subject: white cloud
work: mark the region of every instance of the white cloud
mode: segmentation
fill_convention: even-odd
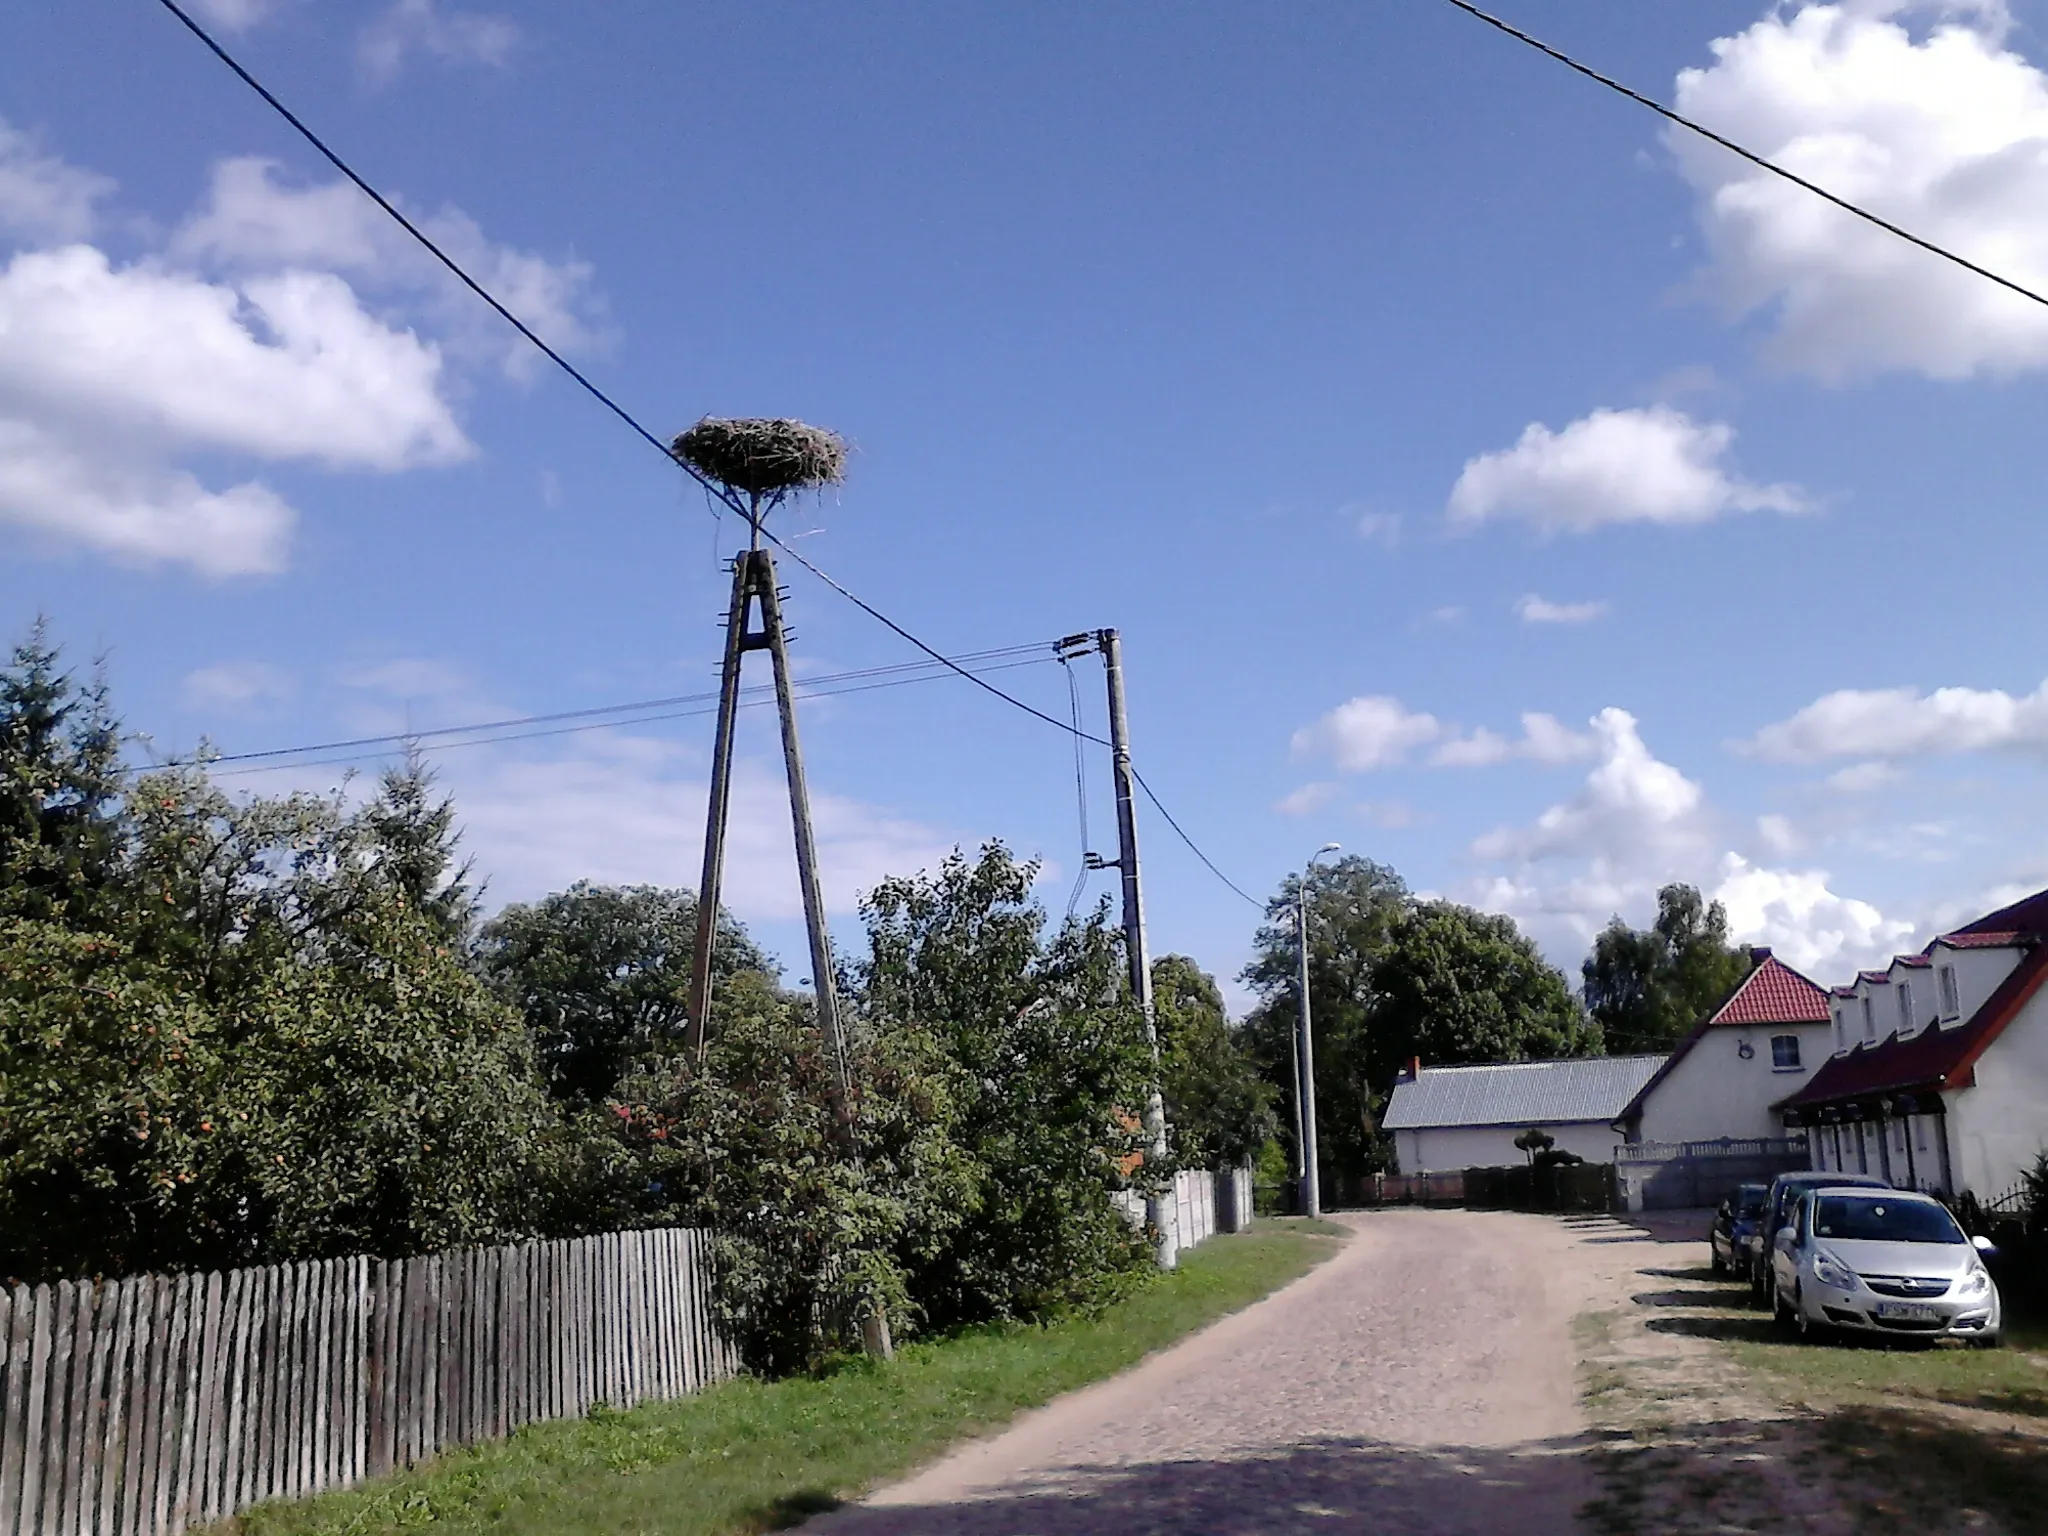
[[[1654,853],[1667,858],[1686,854],[1702,845],[1706,830],[1700,821],[1701,788],[1673,767],[1653,757],[1641,739],[1634,716],[1611,706],[1590,721],[1600,759],[1578,798],[1546,809],[1529,828],[1498,830],[1475,841],[1472,851],[1482,858],[1533,862],[1556,858],[1635,858]]]
[[[1826,871],[1758,868],[1731,852],[1723,861],[1719,880],[1710,892],[1727,910],[1731,934],[1744,942],[1769,944],[1780,958],[1807,974],[1833,981],[1845,981],[1859,968],[1880,963],[1907,944],[1914,932],[1914,924],[1886,917],[1872,904],[1831,891]]]
[[[1526,712],[1521,716],[1522,734],[1513,740],[1483,727],[1460,735],[1430,714],[1408,710],[1398,699],[1387,696],[1363,696],[1352,699],[1293,735],[1291,746],[1295,756],[1327,756],[1345,772],[1361,772],[1403,765],[1418,748],[1435,746],[1427,761],[1434,767],[1487,766],[1515,759],[1555,765],[1580,760],[1595,753],[1595,737],[1572,731],[1546,713]],[[1294,794],[1302,797],[1320,788],[1310,784]]]
[[[257,156],[223,160],[215,168],[207,203],[174,234],[172,252],[188,260],[218,263],[234,271],[319,268],[343,272],[374,290],[433,296],[435,318],[451,342],[468,352],[502,358],[509,372],[524,375],[534,366],[535,352],[437,261],[345,180],[298,187],[280,182],[277,163]],[[588,264],[571,259],[558,261],[489,240],[474,220],[457,208],[406,212],[431,238],[552,346],[569,351],[588,349],[598,340],[586,313],[595,307]]]
[[[345,184],[286,187],[263,160],[229,160],[216,167],[210,199],[159,252],[123,265],[81,240],[109,183],[56,162],[0,123],[0,217],[58,244],[18,251],[0,270],[0,513],[39,544],[79,546],[136,564],[181,564],[211,578],[275,573],[286,566],[295,511],[275,489],[246,476],[219,490],[179,463],[194,452],[387,473],[456,462],[475,452],[449,404],[451,361],[501,360],[510,372],[525,369],[498,323]],[[422,217],[429,230],[560,346],[590,343],[588,268],[493,244],[459,209]]]
[[[1521,716],[1522,736],[1512,740],[1482,727],[1465,735],[1446,738],[1431,756],[1434,765],[1457,767],[1486,766],[1517,759],[1554,765],[1580,760],[1594,755],[1598,743],[1594,736],[1571,731],[1549,714],[1528,711]]]
[[[699,755],[654,739],[607,733],[588,740],[573,758],[476,764],[450,752],[444,765],[445,782],[454,794],[467,848],[476,855],[494,902],[532,899],[577,880],[695,886],[701,865],[706,785],[693,771]],[[851,916],[858,896],[886,877],[933,866],[957,840],[886,809],[814,789],[812,807],[828,909],[840,918]],[[777,763],[742,761],[736,768],[728,836],[726,902],[745,920],[783,920],[801,917],[786,789]]]
[[[1401,514],[1380,512],[1365,514],[1359,517],[1356,527],[1357,533],[1361,540],[1391,549],[1399,545],[1404,520]]]
[[[112,180],[70,165],[41,151],[35,141],[0,117],[0,229],[33,239],[72,241],[87,238],[96,222],[95,203],[115,190]]]
[[[1804,850],[1805,840],[1788,816],[1778,813],[1768,813],[1758,817],[1756,824],[1758,838],[1762,848],[1774,857],[1782,858],[1792,856]]]
[[[76,544],[138,566],[180,562],[213,579],[272,574],[283,568],[295,514],[288,504],[264,486],[250,481],[219,492],[206,489],[191,474],[50,435],[29,423],[0,416],[0,522],[14,523],[50,545]]]
[[[358,53],[364,69],[372,80],[383,84],[395,78],[413,56],[425,56],[444,63],[505,67],[520,40],[519,28],[509,18],[495,14],[466,11],[440,4],[437,0],[396,0],[360,34]]]
[[[1554,602],[1535,594],[1528,594],[1519,599],[1513,606],[1514,613],[1527,624],[1580,624],[1590,622],[1606,615],[1610,605],[1606,601]]]
[[[189,0],[193,7],[205,18],[231,31],[245,30],[276,10],[277,0]]]
[[[287,699],[295,692],[295,683],[291,674],[280,667],[260,661],[242,660],[221,663],[191,671],[182,681],[181,692],[188,702],[203,707],[237,710]]]
[[[1530,423],[1514,446],[1469,459],[1451,492],[1447,509],[1453,521],[1472,525],[1496,517],[1521,517],[1550,532],[1582,532],[1613,523],[1696,524],[1735,512],[1766,511],[1793,513],[1806,509],[1806,498],[1794,485],[1756,485],[1729,474],[1722,463],[1735,434],[1725,423],[1700,423],[1672,407],[1656,405],[1642,408],[1599,409],[1555,432],[1540,423]]]
[[[2006,748],[2048,749],[2048,681],[2032,694],[2018,697],[2002,691],[1949,686],[1923,694],[1911,688],[1841,690],[1824,696],[1787,719],[1765,727],[1745,746],[1758,755],[1775,761],[1810,762],[1842,756],[1881,760]]]
[[[1777,6],[1745,32],[1713,43],[1714,64],[1677,76],[1678,109],[1831,191],[2030,288],[2048,287],[2048,76],[2006,45],[2009,18],[2002,4],[1916,6],[1867,0],[1860,4]],[[1695,191],[1712,261],[1705,277],[1737,312],[1764,312],[1774,326],[1773,353],[1787,365],[1830,380],[1897,369],[1947,380],[2048,366],[2048,311],[1866,223],[1692,135],[1673,128],[1667,143]],[[1917,13],[1932,20],[1917,31],[1905,23]]]
[[[1429,744],[1439,737],[1442,727],[1432,715],[1409,712],[1398,700],[1387,696],[1359,696],[1340,706],[1315,723],[1296,732],[1291,742],[1295,755],[1329,755],[1343,771],[1357,772],[1399,765],[1415,747]]]
[[[1839,792],[1853,794],[1866,793],[1887,787],[1903,778],[1902,771],[1892,764],[1881,761],[1870,761],[1852,765],[1829,775],[1826,782],[1829,787]]]
[[[1297,816],[1308,815],[1325,808],[1341,795],[1342,786],[1329,780],[1305,784],[1290,792],[1275,803],[1274,810],[1282,815]]]
[[[1673,881],[1689,882],[1726,906],[1737,941],[1769,943],[1793,965],[1827,976],[1878,962],[1909,934],[1913,925],[1885,917],[1869,904],[1834,892],[1827,872],[1765,866],[1727,847],[1721,822],[1708,805],[1702,786],[1648,751],[1633,715],[1609,707],[1591,722],[1601,756],[1578,795],[1546,809],[1528,826],[1502,828],[1474,841],[1470,851],[1477,860],[1505,867],[1476,877],[1463,894],[1479,906],[1508,913],[1529,928],[1559,963],[1571,965],[1613,914],[1642,926],[1654,917],[1657,888]],[[1797,847],[1798,833],[1784,817],[1764,816],[1754,829],[1763,851],[1781,858]]]
[[[310,458],[331,465],[393,470],[461,459],[471,448],[439,393],[440,355],[410,332],[391,329],[367,315],[346,283],[332,274],[292,271],[231,286],[147,266],[116,268],[92,246],[19,254],[0,275],[0,408],[33,410],[93,427],[103,441],[131,436],[233,450],[273,459]]]

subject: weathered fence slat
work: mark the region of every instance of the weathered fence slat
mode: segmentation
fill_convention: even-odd
[[[621,1409],[698,1390],[735,1372],[737,1357],[712,1322],[709,1242],[695,1230],[647,1229],[384,1261],[363,1257],[297,1262],[237,1270],[0,1288],[0,1536],[172,1536],[270,1499],[304,1496],[418,1462],[444,1448],[507,1435],[530,1423],[578,1415],[601,1402]]]

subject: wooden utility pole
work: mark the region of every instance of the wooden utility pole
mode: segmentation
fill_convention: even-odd
[[[809,942],[817,1024],[827,1061],[827,1090],[834,1142],[858,1175],[861,1165],[851,1065],[844,1036],[803,760],[776,571],[764,539],[764,519],[793,492],[839,483],[843,476],[846,446],[836,434],[790,419],[704,419],[675,440],[671,452],[707,490],[745,518],[751,530],[751,544],[732,561],[733,585],[728,611],[688,998],[687,1047],[700,1063],[708,1042],[717,923],[720,908],[737,710],[744,653],[767,648],[771,656],[800,886]],[[872,1355],[890,1359],[893,1349],[887,1312],[877,1304],[860,1318],[865,1348]],[[756,605],[762,617],[758,631],[752,625]]]
[[[1144,915],[1135,812],[1135,785],[1129,749],[1129,734],[1119,634],[1116,629],[1101,629],[1095,637],[1105,662],[1114,783],[1118,823],[1123,928],[1131,989],[1141,1009],[1154,1068],[1144,1116],[1148,1142],[1147,1160],[1157,1169],[1166,1165],[1168,1150],[1152,984]],[[1162,1268],[1175,1268],[1179,1249],[1178,1206],[1171,1190],[1147,1198],[1147,1217],[1158,1236],[1157,1259]]]

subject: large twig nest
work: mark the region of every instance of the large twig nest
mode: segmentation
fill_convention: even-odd
[[[749,496],[778,498],[791,491],[821,488],[843,480],[847,450],[844,441],[831,431],[791,419],[725,419],[705,417],[675,439],[671,448],[678,459],[714,482]]]

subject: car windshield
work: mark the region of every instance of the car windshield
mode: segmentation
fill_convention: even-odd
[[[1963,1244],[1967,1240],[1947,1210],[1936,1204],[1891,1198],[1880,1195],[1824,1195],[1817,1199],[1813,1226],[1816,1236],[1841,1240],[1954,1244]]]
[[[1743,1216],[1752,1216],[1762,1212],[1767,1202],[1768,1193],[1762,1186],[1754,1189],[1746,1189],[1739,1192],[1735,1204],[1736,1214]]]

